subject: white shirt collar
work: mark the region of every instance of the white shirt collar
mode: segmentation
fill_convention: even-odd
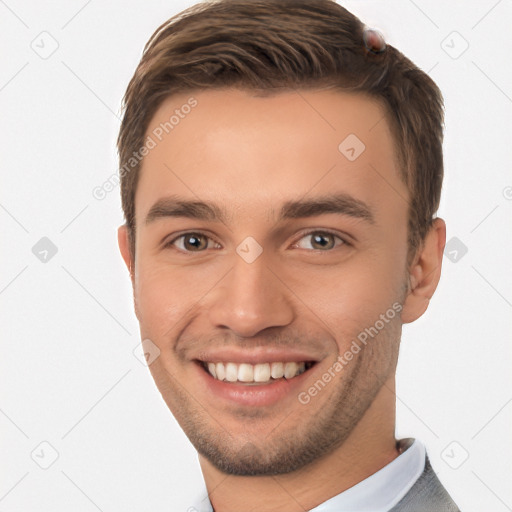
[[[409,439],[404,439],[399,442],[404,451],[395,459],[384,467],[359,483],[324,502],[309,512],[387,512],[403,498],[411,488],[424,470],[426,454],[424,445],[417,440]],[[199,512],[213,512],[213,509],[207,497],[189,509]]]
[[[405,496],[424,470],[425,462],[425,448],[418,440],[414,440],[410,446],[391,462],[369,477],[311,510],[310,512],[387,512],[393,507]],[[407,440],[402,440],[403,445]]]

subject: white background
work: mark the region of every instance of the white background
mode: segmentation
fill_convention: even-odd
[[[73,0],[46,2],[2,0],[0,4],[0,123],[1,151],[0,228],[0,298],[2,354],[0,361],[0,412],[2,476],[0,480],[0,511],[186,511],[203,484],[195,452],[162,401],[148,370],[132,354],[139,341],[128,276],[117,249],[116,227],[123,222],[118,187],[99,202],[91,193],[117,170],[115,139],[118,131],[121,99],[148,38],[163,21],[194,2]],[[398,372],[397,437],[416,437],[424,441],[436,473],[464,512],[512,510],[512,444],[511,327],[512,297],[511,186],[512,71],[510,65],[512,1],[398,1],[349,1],[342,3],[369,25],[381,30],[387,39],[433,77],[444,94],[446,106],[445,177],[440,215],[448,224],[448,240],[455,236],[469,251],[455,262],[445,256],[442,280],[427,313],[415,324],[405,326]],[[44,264],[31,251],[42,237],[48,237],[59,251]],[[58,49],[45,60],[35,52],[49,51],[58,42]],[[47,470],[39,466],[51,463],[54,449],[59,457]]]

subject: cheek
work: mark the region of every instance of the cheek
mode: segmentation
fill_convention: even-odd
[[[139,272],[136,280],[135,295],[139,319],[144,335],[152,339],[159,340],[179,321],[192,299],[193,287],[183,285],[169,270],[163,271],[142,267]]]
[[[181,324],[202,304],[201,300],[207,300],[208,294],[215,286],[226,271],[218,268],[214,269],[206,265],[173,266],[157,261],[146,261],[140,261],[137,271],[135,286],[135,297],[141,329],[146,336],[158,340],[162,340],[167,337],[171,337],[173,333],[181,328]]]
[[[366,252],[338,267],[333,267],[323,272],[316,272],[313,279],[302,279],[297,284],[297,294],[336,337],[340,345],[350,344],[351,340],[366,328],[371,326],[390,310],[394,317],[397,304],[401,302],[405,260],[403,255],[391,250],[387,251],[381,248]]]

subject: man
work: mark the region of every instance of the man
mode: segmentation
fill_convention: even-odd
[[[197,5],[163,24],[151,38],[124,98],[125,110],[118,141],[123,209],[127,223],[118,229],[119,246],[133,283],[135,309],[150,369],[161,395],[197,451],[209,496],[190,509],[220,512],[321,511],[454,511],[459,510],[436,477],[419,440],[395,440],[395,375],[402,324],[414,321],[424,313],[439,281],[445,237],[445,221],[436,217],[443,174],[442,146],[443,98],[431,79],[350,13],[331,0],[227,0]]]

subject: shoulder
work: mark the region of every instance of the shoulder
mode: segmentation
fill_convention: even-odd
[[[461,512],[437,477],[433,469],[427,455],[426,457],[424,471],[409,491],[396,506],[391,509],[390,512]]]

